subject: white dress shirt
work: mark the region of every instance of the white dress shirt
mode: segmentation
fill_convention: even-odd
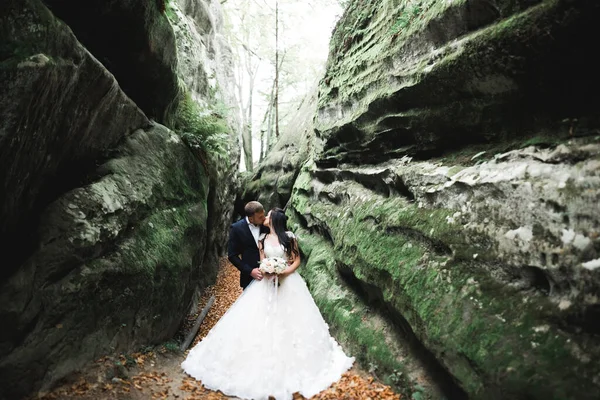
[[[257,246],[258,248],[258,241],[260,233],[260,226],[255,225],[249,221],[248,217],[246,217],[246,220],[248,224],[250,230],[253,236]]]

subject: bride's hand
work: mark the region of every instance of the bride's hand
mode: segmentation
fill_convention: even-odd
[[[279,275],[281,277],[279,278],[284,278],[290,275],[292,271],[291,271],[289,267],[287,268]]]

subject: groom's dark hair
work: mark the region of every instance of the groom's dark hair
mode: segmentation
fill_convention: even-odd
[[[246,216],[249,217],[253,216],[255,213],[263,211],[264,213],[264,208],[262,204],[256,201],[250,201],[245,205],[244,210]]]

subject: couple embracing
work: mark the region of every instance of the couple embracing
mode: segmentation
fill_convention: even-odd
[[[228,250],[228,258],[240,272],[240,284],[244,289],[242,294],[202,341],[191,350],[182,366],[186,373],[201,381],[206,388],[244,399],[266,399],[291,400],[294,393],[299,393],[308,398],[325,389],[340,378],[342,374],[352,366],[354,359],[345,355],[338,343],[330,336],[329,331],[304,281],[296,271],[301,262],[297,239],[292,232],[287,231],[286,222],[287,218],[283,210],[276,208],[266,213],[261,203],[253,201],[245,205],[245,217],[231,226]],[[284,265],[277,274],[267,273],[260,263],[275,259],[285,259]]]

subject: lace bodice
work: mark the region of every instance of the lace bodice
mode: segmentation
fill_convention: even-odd
[[[284,257],[285,253],[284,249],[282,245],[276,246],[274,246],[266,242],[265,243],[264,248],[264,252],[266,257]]]
[[[277,257],[286,258],[285,254],[285,250],[283,245],[272,245],[268,240],[264,240],[264,252],[266,257]],[[287,234],[291,239],[295,239],[295,235],[291,232],[288,231]],[[259,240],[263,240],[266,235],[262,234]]]

